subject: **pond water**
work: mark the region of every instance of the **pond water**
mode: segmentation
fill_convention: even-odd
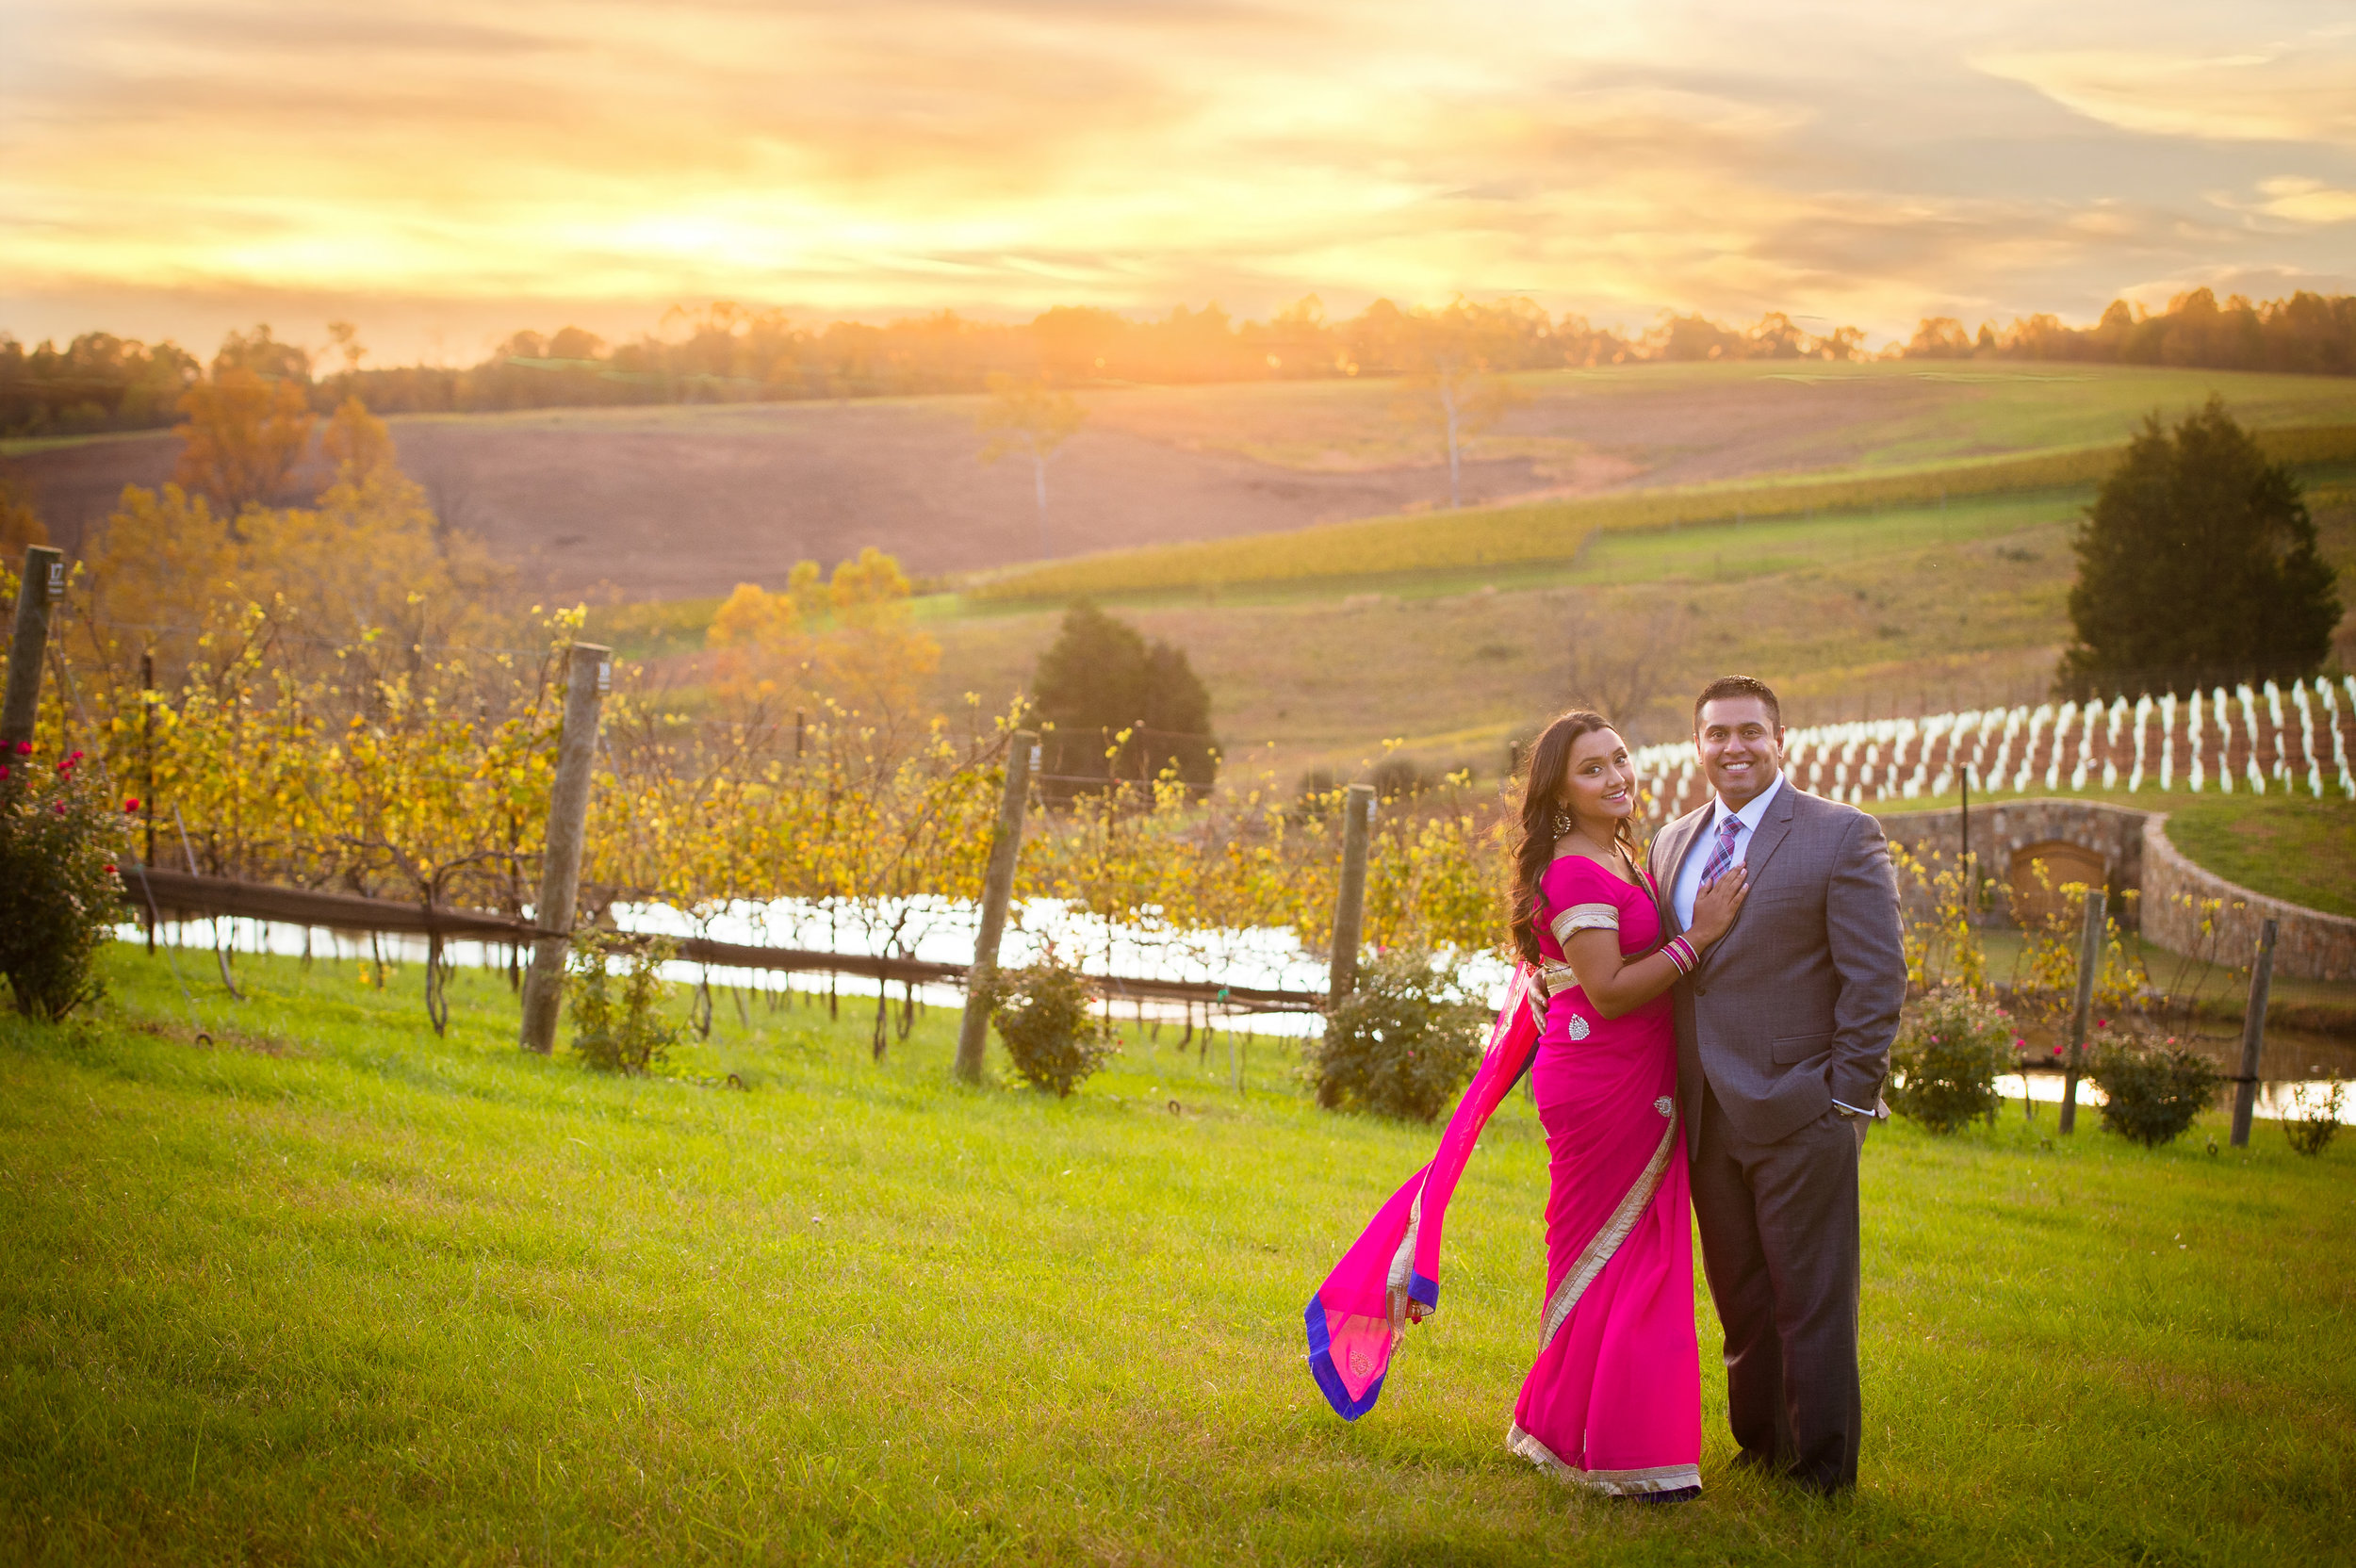
[[[1054,900],[1033,900],[1010,909],[1001,959],[1009,968],[1032,962],[1052,944],[1089,973],[1320,993],[1329,982],[1325,958],[1302,952],[1287,929],[1186,931],[1110,923]],[[957,963],[972,960],[979,909],[959,900],[912,899],[879,906],[800,900],[734,905],[702,918],[662,905],[615,906],[613,918],[625,930],[753,945]],[[2256,1116],[2277,1119],[2295,1114],[2299,1088],[2328,1091],[2328,1083],[2309,1073],[2356,1068],[2356,1047],[2336,1037],[2270,1027],[2262,1064]],[[370,939],[241,918],[219,921],[220,940],[239,951],[359,959],[370,956]],[[681,984],[815,990],[874,998],[878,983],[848,976],[737,971],[677,961],[665,966],[665,977]],[[1320,1026],[1314,1013],[1261,1013],[1223,1005],[1212,1010],[1222,1024],[1266,1035],[1307,1037]],[[1501,1001],[1511,968],[1492,954],[1467,958],[1457,971],[1466,995],[1493,1007]],[[2058,1070],[2006,1074],[1997,1080],[1999,1091],[2012,1102],[2059,1103],[2064,1083]],[[458,967],[506,968],[510,952],[505,944],[453,939],[444,947],[448,961]],[[214,922],[166,923],[158,934],[165,943],[208,952],[215,944]],[[1158,1021],[1182,1016],[1180,1004],[1116,997],[1114,1016]],[[376,938],[376,947],[389,962],[421,963],[427,948],[423,937]],[[2236,1037],[2201,1034],[2190,1041],[2232,1071],[2239,1051]],[[914,993],[929,1005],[959,1007],[963,989],[950,986],[918,986]],[[2080,1103],[2101,1105],[2101,1090],[2081,1080]],[[141,926],[125,923],[116,932],[125,941],[144,940]]]
[[[2304,1114],[2298,1099],[2299,1090],[2306,1089],[2310,1103],[2319,1103],[2330,1092],[2330,1080],[2262,1080],[2252,1111],[2256,1119],[2285,1119]],[[2007,1114],[2026,1114],[2029,1104],[2057,1106],[2064,1097],[2065,1082],[2061,1072],[2007,1073],[1995,1080],[1995,1086],[2008,1103]],[[2080,1106],[2094,1107],[2106,1102],[2098,1086],[2081,1078],[2077,1097]],[[2217,1100],[2218,1109],[2229,1108],[2232,1102],[2232,1085],[2227,1085]],[[2343,1098],[2343,1116],[2355,1109]]]

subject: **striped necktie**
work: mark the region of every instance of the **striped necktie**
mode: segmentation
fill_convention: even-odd
[[[1719,825],[1717,841],[1703,869],[1700,886],[1707,887],[1724,872],[1732,861],[1738,838],[1743,825],[1739,816],[1728,815]]]

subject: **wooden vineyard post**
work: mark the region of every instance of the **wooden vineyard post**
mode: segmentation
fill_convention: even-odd
[[[1959,862],[1966,883],[1968,900],[1967,920],[1975,924],[1980,911],[1979,885],[1971,846],[1970,817],[1972,767],[1967,763],[1960,769],[1960,841]]]
[[[2266,1014],[2269,997],[2271,968],[2280,922],[2270,917],[2263,922],[2252,969],[2243,1032],[2240,1064],[2235,1083],[2231,1135],[2231,1146],[2243,1149],[2249,1146],[2264,1040]]]
[[[2066,1135],[2073,1132],[2077,1092],[2084,1045],[2088,1030],[2093,986],[2101,962],[2106,929],[2106,892],[2090,889],[2086,895],[2070,1037],[2066,1058],[2064,1092],[2058,1124],[2059,1131]]]
[[[13,622],[5,699],[0,705],[0,743],[11,751],[33,737],[52,608],[64,595],[64,561],[61,549],[36,545],[26,548]]]
[[[954,1069],[957,1078],[968,1083],[979,1083],[985,1057],[990,1015],[989,982],[994,977],[1022,838],[1034,752],[1039,740],[1036,731],[1016,731],[1009,743],[1001,804],[987,870],[973,961],[969,972],[966,1003],[961,1019]]]
[[[524,984],[520,1042],[524,1049],[544,1054],[551,1053],[563,997],[564,971],[573,923],[602,698],[611,686],[612,650],[599,645],[575,643],[568,661],[566,701],[544,845],[541,885],[533,921],[543,934],[534,939],[532,959]]]
[[[1370,784],[1351,784],[1346,794],[1343,858],[1333,923],[1330,981],[1330,998],[1337,1004],[1354,988],[1363,928],[1365,888],[1370,825],[1374,805],[1374,791]]]
[[[140,663],[142,727],[143,782],[140,804],[144,836],[142,865],[152,867],[155,858],[155,701],[153,649],[142,652]],[[148,956],[155,956],[156,943],[156,914],[151,902],[145,919]]]

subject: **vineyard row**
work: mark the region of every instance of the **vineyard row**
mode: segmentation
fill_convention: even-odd
[[[2273,681],[2192,694],[1996,708],[1908,719],[1841,723],[1792,729],[1788,736],[1787,769],[1810,792],[1856,803],[1945,797],[1956,792],[1968,770],[1972,789],[1990,794],[2171,792],[2278,792],[2356,799],[2349,750],[2356,742],[2356,677],[2293,682],[2287,692]],[[1640,775],[1653,783],[1647,811],[1654,822],[1665,821],[1704,802],[1707,792],[1689,743],[1643,747],[1634,758]]]

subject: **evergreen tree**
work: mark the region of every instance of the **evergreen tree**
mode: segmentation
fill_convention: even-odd
[[[1215,780],[1218,758],[1210,728],[1210,697],[1181,649],[1157,640],[1150,644],[1136,629],[1084,601],[1068,611],[1058,639],[1041,656],[1034,680],[1035,720],[1050,727],[1044,741],[1045,772],[1065,778],[1153,778],[1173,763],[1181,778],[1204,786]],[[1068,797],[1075,787],[1068,782],[1048,786],[1050,795]]]
[[[2331,570],[2318,555],[2316,532],[2298,484],[2285,466],[2269,462],[2215,396],[2170,433],[2151,415],[2098,494],[2073,544],[2080,568],[2068,600],[2075,638],[2061,661],[2056,685],[2070,696],[2187,689],[2222,680],[2293,678],[2319,669],[2342,611]]]

